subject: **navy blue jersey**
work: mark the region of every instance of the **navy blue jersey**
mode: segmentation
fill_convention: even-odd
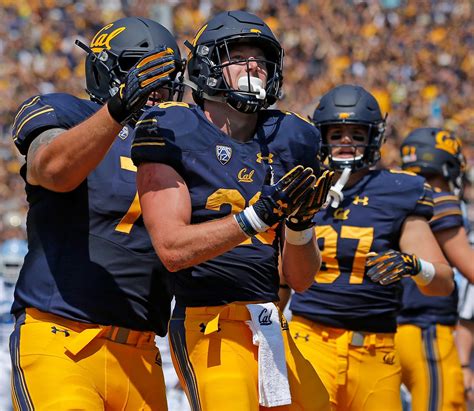
[[[170,165],[182,176],[188,186],[192,203],[192,216],[190,221],[194,224],[221,218],[240,211],[257,201],[266,173],[272,171],[276,181],[297,164],[310,166],[319,171],[316,156],[320,143],[320,136],[315,128],[295,114],[266,110],[259,112],[255,136],[245,143],[235,141],[207,120],[202,110],[196,106],[189,106],[184,103],[165,103],[146,112],[137,124],[132,151],[132,158],[136,165],[145,162],[155,162]],[[271,230],[247,240],[233,249],[217,257],[190,268],[173,274],[175,297],[180,306],[207,306],[220,305],[236,301],[278,301],[278,236],[275,231]]]
[[[322,253],[323,261],[320,272],[316,274],[315,281],[307,291],[294,294],[290,306],[293,313],[328,326],[353,330],[373,332],[394,332],[396,328],[396,316],[400,307],[402,286],[400,282],[385,286],[372,282],[365,274],[366,256],[368,252],[381,252],[390,249],[399,250],[399,239],[403,223],[409,215],[418,215],[430,219],[433,211],[432,193],[430,188],[421,177],[397,171],[377,170],[368,173],[352,187],[343,190],[344,198],[338,209],[328,208],[317,213],[315,217],[317,239]]]
[[[455,325],[458,317],[457,311],[458,297],[458,291],[456,286],[451,296],[441,297],[429,297],[422,294],[411,279],[403,279],[404,290],[403,291],[403,307],[398,319],[399,324],[413,324],[424,327],[434,324]],[[459,198],[451,193],[435,189],[434,192],[434,214],[430,222],[431,229],[435,233],[446,229],[462,227],[463,223],[462,213]]]
[[[26,190],[29,207],[27,222],[28,243],[29,249],[17,284],[12,312],[17,313],[27,307],[32,307],[78,321],[108,325],[117,325],[139,330],[152,330],[163,336],[166,332],[170,298],[164,278],[160,274],[161,268],[143,223],[135,182],[136,168],[130,159],[131,128],[123,127],[104,159],[80,186],[68,193],[58,193],[26,183]],[[69,129],[94,114],[100,108],[97,104],[65,94],[50,94],[29,99],[20,108],[13,126],[13,139],[20,152],[27,155],[29,145],[43,130],[54,128]],[[26,164],[20,172],[26,182]]]

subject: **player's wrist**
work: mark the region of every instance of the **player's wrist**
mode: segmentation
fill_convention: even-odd
[[[243,232],[248,236],[251,237],[258,233],[267,231],[271,227],[263,221],[256,212],[253,206],[250,206],[245,208],[242,212],[234,215],[234,218]]]
[[[306,230],[311,229],[314,227],[315,223],[310,219],[309,219],[305,221],[299,221],[291,217],[288,217],[285,221],[285,226],[294,231],[302,231]]]
[[[107,102],[107,107],[110,115],[116,122],[120,124],[125,125],[129,115],[128,111],[124,107],[123,102],[119,95],[119,91],[115,95],[110,98]]]
[[[295,245],[305,245],[312,241],[314,234],[314,230],[312,226],[303,230],[294,230],[289,227],[288,224],[285,224],[285,241],[290,244]]]
[[[431,283],[436,274],[435,268],[433,264],[427,261],[417,258],[420,268],[419,272],[411,277],[416,284],[421,286],[425,286]]]
[[[270,227],[279,222],[285,217],[284,213],[278,209],[278,207],[272,199],[268,197],[261,197],[256,203],[246,209],[252,209],[252,213],[255,213],[259,220],[263,222],[266,226]]]

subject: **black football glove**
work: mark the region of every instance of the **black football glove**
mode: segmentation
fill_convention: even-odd
[[[318,179],[313,188],[306,194],[302,203],[298,209],[286,219],[286,224],[291,230],[298,231],[302,231],[314,226],[313,219],[314,216],[326,202],[329,189],[331,188],[334,171],[326,170]]]
[[[270,173],[267,174],[266,180],[262,188],[260,198],[253,206],[256,214],[266,225],[271,226],[287,217],[291,214],[300,206],[301,202],[312,187],[316,179],[311,168],[305,168],[300,165],[295,167],[283,176],[279,181],[274,184],[270,184],[269,177]]]
[[[393,250],[389,250],[382,253],[369,253],[366,265],[369,269],[366,273],[372,281],[380,283],[382,285],[387,285],[398,281],[403,277],[410,276],[414,276],[420,273],[422,267],[418,258],[412,254],[408,254]]]
[[[151,93],[170,81],[170,75],[175,69],[173,50],[163,46],[144,55],[130,70],[127,74],[117,93],[107,101],[108,111],[117,123],[125,124],[129,120],[132,115],[136,113],[144,107]]]

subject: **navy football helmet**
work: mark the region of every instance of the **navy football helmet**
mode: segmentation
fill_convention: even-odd
[[[184,66],[177,43],[174,37],[164,26],[150,19],[139,17],[126,17],[109,24],[100,29],[91,41],[90,47],[76,39],[76,43],[88,53],[85,64],[86,78],[86,89],[92,101],[103,104],[118,91],[120,85],[128,71],[133,67],[144,54],[161,46],[166,46],[173,50],[176,69],[173,73],[172,84],[164,87],[170,90],[169,100],[178,92],[178,100],[182,99],[182,89],[179,85],[179,78],[178,73],[183,71]]]
[[[198,31],[192,43],[184,42],[190,50],[188,58],[188,65],[189,84],[192,89],[195,102],[202,107],[204,99],[225,102],[238,111],[245,113],[253,113],[274,103],[279,98],[282,81],[283,51],[280,44],[268,26],[259,17],[244,11],[226,11],[215,16]],[[229,51],[236,43],[240,44],[245,43],[261,48],[265,56],[264,62],[268,72],[267,82],[264,88],[260,86],[256,87],[248,74],[246,81],[239,82],[239,89],[233,89],[227,83],[223,75],[223,70],[226,66],[239,62],[249,64],[249,59],[231,60]],[[223,58],[228,62],[222,63]]]
[[[383,117],[377,100],[361,86],[345,84],[332,89],[322,97],[313,115],[312,120],[321,133],[322,139],[320,158],[323,163],[327,158],[331,169],[339,170],[350,168],[354,171],[374,165],[380,158],[380,148],[384,141],[385,124],[386,116]],[[364,147],[364,154],[358,157],[341,159],[333,158],[332,153],[332,148],[342,146],[342,144],[328,144],[327,137],[328,125],[351,124],[366,126],[369,138],[367,144],[353,144],[355,148]]]
[[[439,175],[445,178],[451,186],[451,190],[459,192],[462,188],[464,174],[466,166],[466,162],[462,152],[462,144],[459,138],[458,138],[450,132],[439,128],[419,128],[414,130],[406,137],[401,146],[402,169],[411,171],[424,176]]]

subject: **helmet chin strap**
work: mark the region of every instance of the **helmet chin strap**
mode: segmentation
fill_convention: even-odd
[[[343,201],[344,197],[342,191],[344,187],[347,183],[349,179],[352,169],[349,167],[343,169],[341,175],[337,181],[330,189],[328,193],[326,201],[324,205],[326,208],[331,203],[331,207],[335,208],[339,207],[340,203]]]

